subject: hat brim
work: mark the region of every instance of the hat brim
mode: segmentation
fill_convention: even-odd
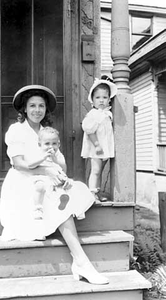
[[[48,110],[51,112],[53,112],[56,106],[56,97],[54,93],[48,88],[44,86],[40,85],[27,85],[29,86],[25,86],[18,90],[14,96],[13,100],[13,104],[14,108],[18,111],[21,109],[22,105],[22,96],[28,92],[29,91],[36,91],[36,90],[44,92],[46,95],[48,107]]]
[[[88,99],[91,104],[93,103],[92,94],[94,89],[99,85],[103,83],[104,84],[108,85],[108,86],[110,90],[110,98],[113,98],[117,93],[117,86],[113,83],[108,80],[100,79],[98,79],[96,78],[89,92]]]

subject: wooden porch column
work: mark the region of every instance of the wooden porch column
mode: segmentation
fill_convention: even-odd
[[[129,23],[128,0],[112,0],[111,46],[111,54],[114,64],[112,72],[113,78],[118,88],[118,93],[114,100],[113,106],[114,124],[115,148],[115,158],[111,160],[111,194],[113,201],[131,202],[135,202],[135,157],[134,134],[134,121],[133,100],[128,83],[129,81],[130,71],[128,67],[128,61],[130,54],[129,31]]]

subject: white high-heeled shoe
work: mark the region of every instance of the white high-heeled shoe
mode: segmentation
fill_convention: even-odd
[[[102,285],[107,284],[109,283],[109,279],[97,272],[97,271],[90,262],[87,262],[81,266],[78,266],[75,261],[73,261],[71,269],[72,269],[73,276],[75,280],[80,280],[82,277],[88,280],[90,282],[88,283]]]

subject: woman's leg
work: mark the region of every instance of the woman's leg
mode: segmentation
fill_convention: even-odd
[[[62,235],[72,255],[75,259],[76,261],[81,263],[84,262],[87,257],[80,243],[76,229],[74,221],[72,216],[62,224],[59,227],[60,232]]]
[[[90,262],[81,245],[78,237],[74,221],[72,216],[62,224],[58,227],[70,251],[73,258],[72,269],[72,271],[74,278],[78,280],[81,276],[87,279],[90,283],[95,284],[105,284],[109,283],[109,279],[104,276],[98,273],[91,263]]]

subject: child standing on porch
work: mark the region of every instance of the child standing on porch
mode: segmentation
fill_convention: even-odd
[[[49,193],[55,191],[59,194],[60,202],[59,209],[64,209],[66,205],[69,200],[69,196],[65,190],[65,188],[69,184],[69,180],[66,174],[65,175],[66,170],[66,166],[65,159],[63,155],[59,149],[60,145],[59,132],[55,129],[51,127],[44,127],[39,131],[38,140],[38,144],[40,148],[40,153],[34,153],[34,156],[31,162],[28,163],[29,168],[33,169],[40,165],[45,165],[50,166],[53,164],[56,171],[61,182],[59,185],[55,185],[55,183],[48,176],[42,175],[37,175],[33,176],[34,188],[34,218],[37,220],[43,220],[43,201],[45,192]],[[70,183],[71,185],[71,180]]]
[[[110,100],[116,95],[117,91],[116,85],[112,82],[110,78],[104,75],[100,80],[96,78],[89,92],[88,99],[92,106],[92,108],[87,114],[84,119],[82,123],[82,127],[84,132],[82,148],[81,155],[84,158],[90,158],[91,166],[91,170],[89,180],[89,187],[91,191],[95,196],[96,200],[103,201],[107,201],[107,198],[100,196],[101,181],[102,177],[102,172],[106,163],[109,158],[114,158],[114,137],[112,124],[113,118],[110,104]]]

